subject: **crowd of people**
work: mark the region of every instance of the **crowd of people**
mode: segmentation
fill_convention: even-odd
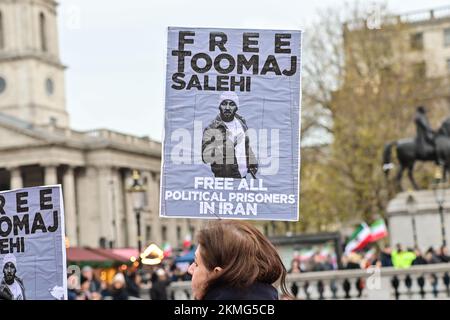
[[[170,283],[176,281],[186,281],[190,280],[190,275],[185,271],[181,269],[174,263],[165,262],[155,267],[137,269],[139,268],[128,267],[125,271],[118,267],[116,273],[110,282],[99,279],[94,269],[90,266],[84,266],[81,270],[81,276],[75,273],[68,275],[68,300],[137,300],[141,299],[164,300],[171,298],[167,289]]]
[[[430,247],[424,252],[418,248],[405,248],[402,244],[398,244],[394,247],[386,246],[381,249],[373,248],[363,251],[344,254],[341,259],[341,266],[337,264],[335,256],[330,254],[325,255],[318,251],[314,253],[309,259],[303,259],[299,256],[296,256],[292,259],[289,273],[293,273],[336,270],[341,269],[366,269],[371,266],[384,267],[407,268],[415,265],[419,265],[441,263],[445,263],[450,262],[450,255],[446,246],[442,246],[437,249]]]
[[[446,246],[442,246],[437,249],[430,247],[424,252],[418,248],[406,248],[400,244],[397,244],[394,249],[388,246],[383,248],[378,255],[366,262],[380,267],[388,267],[392,266],[396,268],[407,268],[413,265],[417,265],[441,263],[445,263],[450,262],[450,257],[448,253],[448,249]]]
[[[374,247],[367,249],[363,251],[346,253],[342,256],[340,265],[337,264],[335,255],[329,254],[325,255],[320,250],[316,252],[310,257],[306,259],[300,255],[296,254],[292,260],[288,273],[292,274],[319,271],[324,271],[354,269],[364,270],[370,267],[393,267],[399,269],[409,268],[412,266],[429,264],[446,263],[450,262],[450,258],[447,246],[442,246],[437,250],[430,246],[424,253],[418,248],[406,248],[398,243],[395,247],[387,246],[382,248]],[[358,292],[358,296],[360,297],[365,286],[363,278],[358,278],[356,284]],[[343,283],[343,287],[346,292],[346,298],[350,298],[349,292],[352,285],[347,278]],[[290,287],[292,294],[296,297],[300,289],[297,283],[293,282]],[[335,295],[337,290],[336,283],[331,281],[331,288]],[[392,283],[394,287],[396,281],[398,286],[398,279],[395,277]],[[433,287],[437,282],[435,281]]]
[[[157,266],[146,268],[136,268],[130,267],[125,270],[118,268],[110,283],[105,280],[100,280],[91,266],[84,266],[81,271],[81,275],[71,274],[68,278],[68,300],[118,300],[141,299],[164,300],[181,298],[172,296],[168,288],[171,283],[177,281],[191,281],[191,276],[187,271],[188,264],[177,264],[172,258]],[[296,254],[288,267],[288,273],[297,273],[351,269],[366,269],[371,266],[384,267],[407,268],[416,265],[443,263],[450,262],[450,255],[446,246],[442,246],[437,250],[431,247],[424,252],[417,248],[406,248],[398,243],[395,247],[386,246],[382,248],[371,248],[365,251],[353,252],[343,255],[340,264],[337,263],[336,256],[332,253],[324,253],[319,250],[306,259],[300,255]]]
[[[90,266],[84,266],[81,272],[81,276],[75,273],[68,276],[68,300],[102,300],[106,299],[119,300],[126,300],[130,297],[134,297],[139,298],[140,294],[141,280],[142,280],[140,274],[136,272],[128,272],[126,273],[119,271],[114,275],[111,283],[109,283],[105,280],[99,280],[92,267]]]

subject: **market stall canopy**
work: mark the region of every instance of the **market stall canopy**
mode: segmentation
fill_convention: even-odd
[[[139,254],[138,250],[134,248],[121,248],[119,249],[111,249],[111,252],[116,255],[121,257],[126,260],[129,261],[131,257],[133,257],[137,258]]]
[[[137,257],[138,255],[138,250],[130,248],[122,249],[109,249],[98,248],[94,249],[89,249],[114,261],[125,263],[129,263],[132,256]]]
[[[102,249],[71,247],[67,248],[67,262],[80,265],[90,265],[96,267],[111,267],[118,264],[130,263],[130,259],[133,255],[137,258],[138,251],[132,248],[116,249]]]
[[[87,248],[83,248],[71,247],[72,248],[67,248],[66,255],[68,263],[82,264],[83,265],[88,264],[94,266],[104,267],[108,267],[112,265],[114,261],[110,259]]]

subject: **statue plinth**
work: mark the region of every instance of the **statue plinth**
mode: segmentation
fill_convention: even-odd
[[[398,242],[406,247],[414,248],[414,223],[415,225],[415,232],[418,246],[421,250],[425,251],[431,246],[437,249],[442,245],[442,227],[441,218],[437,201],[433,190],[420,190],[422,191],[402,192],[389,202],[387,208],[387,214],[390,242],[394,247]],[[445,191],[445,201],[443,205],[443,216],[447,244],[450,240],[450,188]],[[411,194],[415,202],[414,206],[407,205],[408,196]]]

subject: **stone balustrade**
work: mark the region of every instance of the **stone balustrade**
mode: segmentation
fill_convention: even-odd
[[[302,273],[298,274],[289,274],[286,281],[289,291],[296,293],[296,299],[380,299],[384,300],[399,299],[450,299],[450,263],[414,266],[407,269],[396,269],[392,267],[378,268],[373,267],[366,270],[346,270]],[[192,298],[190,281],[185,282],[173,282],[169,287],[169,297],[178,300],[184,300]]]
[[[429,10],[419,10],[408,12],[398,15],[391,15],[383,16],[382,19],[383,19],[382,24],[389,25],[401,23],[425,23],[435,19],[448,19],[450,16],[450,6],[444,6]],[[345,23],[344,26],[349,30],[355,30],[362,29],[366,25],[366,21],[362,20],[355,20]]]

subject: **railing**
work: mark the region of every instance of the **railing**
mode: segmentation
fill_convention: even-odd
[[[378,268],[373,267],[366,270],[346,270],[302,273],[298,274],[289,274],[287,278],[287,288],[299,299],[379,299],[383,300],[400,299],[450,299],[450,263],[438,264],[414,266],[407,269],[396,269],[392,267]],[[192,299],[191,282],[173,282],[169,288],[169,297],[178,300]]]
[[[106,129],[99,129],[95,130],[88,131],[83,133],[83,135],[95,138],[105,139],[108,140],[127,145],[132,145],[144,147],[150,147],[156,149],[160,149],[160,143],[152,140],[147,137],[139,137],[118,132]]]
[[[76,141],[82,143],[108,143],[117,144],[133,148],[141,148],[147,150],[152,150],[159,153],[161,149],[161,143],[157,141],[153,140],[148,137],[140,137],[126,134],[106,129],[91,130],[83,132],[54,126],[50,124],[41,126],[39,128],[52,132],[54,136],[58,136],[62,139],[69,138],[73,141]]]
[[[397,15],[391,15],[383,16],[381,23],[384,25],[390,25],[400,23],[419,23],[431,21],[441,19],[446,19],[450,18],[450,6],[445,6],[432,9],[412,11]],[[358,19],[349,21],[344,24],[348,30],[357,30],[365,28],[368,22],[363,19]],[[372,12],[371,15],[375,14],[375,12]]]
[[[443,6],[445,7],[440,7],[428,10],[421,10],[409,12],[399,15],[398,18],[403,22],[413,23],[418,22],[428,21],[434,19],[450,18],[450,6]]]

